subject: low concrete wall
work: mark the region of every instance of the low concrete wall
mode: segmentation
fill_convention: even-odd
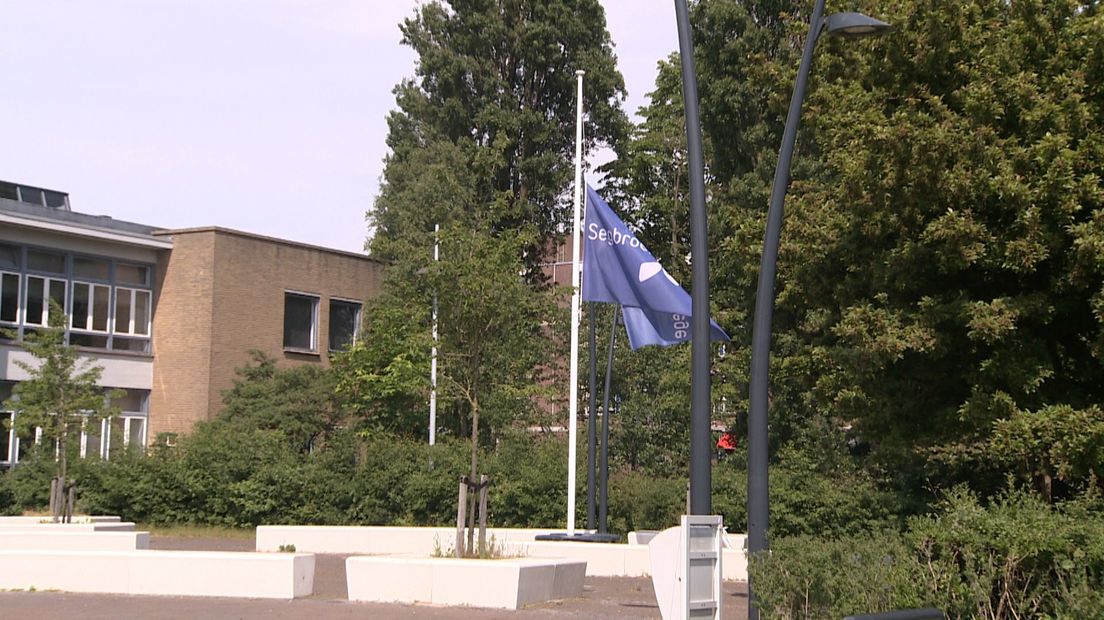
[[[149,549],[149,532],[83,532],[61,531],[22,531],[22,532],[0,531],[0,549],[9,550],[103,551],[125,551]]]
[[[0,523],[0,532],[62,531],[75,532],[132,532],[136,529],[134,522],[112,522],[71,523],[67,524],[59,523],[38,523],[24,522]]]
[[[454,547],[455,528],[362,526],[258,526],[255,546],[258,551],[277,551],[281,545],[293,544],[298,552],[379,555],[432,555],[436,548],[446,552]],[[590,543],[559,541],[534,541],[535,536],[549,533],[554,530],[532,529],[488,528],[488,537],[509,554],[548,558],[578,559],[587,561],[587,574],[593,576],[650,576],[649,552],[646,545]],[[747,581],[747,561],[742,548],[745,535],[727,535],[728,546],[723,553],[723,576],[724,580]]]
[[[456,529],[447,527],[331,526],[298,526],[264,525],[256,528],[256,551],[278,551],[281,545],[294,545],[299,552],[381,555],[390,554],[413,554],[430,555],[437,549],[446,552],[455,548]],[[506,528],[488,528],[487,535],[488,541],[503,546],[509,542],[533,541],[536,535],[564,532],[564,530]]]
[[[0,550],[0,589],[46,589],[79,592],[174,596],[209,596],[287,599],[309,596],[313,591],[315,557],[309,554],[208,552],[200,551],[138,551],[120,552]]]
[[[411,557],[354,557],[347,558],[346,567],[349,601],[424,603],[443,605],[517,609],[533,603],[582,596],[586,562],[574,560],[538,559],[524,558],[489,560]]]
[[[28,516],[0,516],[0,525],[9,524],[39,524],[51,521],[51,517],[47,515],[32,515]],[[121,518],[115,515],[73,515],[72,521],[76,523],[101,523],[120,522]]]

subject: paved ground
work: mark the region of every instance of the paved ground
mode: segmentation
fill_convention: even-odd
[[[247,620],[306,618],[321,620],[354,618],[497,619],[644,618],[660,618],[650,580],[641,578],[586,578],[583,597],[531,606],[515,612],[482,609],[390,604],[352,603],[347,600],[343,555],[317,555],[314,594],[311,598],[286,601],[248,599],[103,595],[50,592],[0,592],[0,618],[79,618],[83,620],[102,620],[122,618],[177,619],[190,618],[232,618]],[[156,537],[151,538],[151,549],[170,549],[252,551],[254,542],[250,540]],[[727,618],[746,618],[746,588],[744,584],[726,583],[723,615]]]

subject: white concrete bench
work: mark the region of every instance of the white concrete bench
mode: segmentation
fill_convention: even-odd
[[[608,543],[591,543],[560,541],[513,542],[505,546],[506,553],[533,557],[585,559],[587,563],[587,575],[605,577],[645,577],[651,574],[650,554],[648,545]],[[746,556],[742,548],[724,548],[722,554],[722,579],[734,581],[747,581],[747,563]],[[738,540],[742,545],[742,536]]]
[[[32,515],[28,516],[0,516],[0,525],[7,524],[38,524],[51,521],[51,517],[47,515]],[[72,519],[74,523],[99,523],[120,522],[121,518],[115,515],[73,515]]]
[[[85,532],[131,532],[135,530],[135,524],[131,522],[108,522],[71,523],[67,524],[46,522],[42,523],[20,522],[6,523],[0,522],[0,532],[56,531]]]
[[[518,609],[530,604],[558,599],[582,596],[587,563],[576,560],[515,558],[488,560],[416,557],[353,557],[346,559],[348,596],[351,601],[420,603],[443,605]]]
[[[455,527],[327,526],[298,526],[264,525],[256,528],[256,551],[277,551],[283,545],[294,545],[296,550],[302,552],[340,554],[409,554],[413,553],[431,555],[436,548],[445,551],[454,548],[456,532]],[[536,535],[563,532],[563,530],[507,528],[487,528],[487,540],[503,546],[508,542],[532,541]]]
[[[189,551],[119,551],[109,552],[0,550],[0,590],[48,589],[61,591],[170,596],[207,596],[288,599],[309,596],[313,591],[315,557],[311,554]]]
[[[9,550],[103,551],[120,551],[143,550],[149,548],[149,532],[124,532],[44,531],[27,530],[18,532],[10,531],[0,531],[0,549]]]

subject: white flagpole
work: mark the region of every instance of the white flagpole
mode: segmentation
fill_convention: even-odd
[[[431,389],[429,405],[429,445],[435,445],[436,413],[437,389],[437,359],[438,325],[437,319],[438,309],[437,292],[435,288],[433,296],[432,317],[432,331],[433,345],[431,351]],[[439,229],[439,224],[435,224],[434,262],[439,261],[439,243],[438,239]]]
[[[583,78],[585,71],[577,69],[577,116],[576,139],[576,159],[573,232],[571,320],[571,339],[570,362],[568,482],[567,531],[568,536],[574,536],[575,531],[576,493],[576,456],[578,397],[578,374],[580,307],[580,241],[582,186],[583,95]]]

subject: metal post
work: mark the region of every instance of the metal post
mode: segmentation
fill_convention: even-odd
[[[597,306],[595,302],[588,302],[589,331],[589,375],[588,388],[589,392],[588,407],[588,450],[587,529],[595,530],[595,498],[596,456],[597,376],[596,353],[596,321],[595,312]]]
[[[574,209],[573,216],[573,241],[570,362],[569,367],[569,429],[567,497],[567,536],[574,536],[575,532],[577,412],[578,406],[578,333],[580,317],[580,225],[582,206],[582,143],[583,135],[582,118],[583,78],[585,71],[577,70],[576,164]]]
[[[431,388],[429,408],[429,445],[435,445],[437,390],[437,355],[438,333],[438,298],[436,287],[433,294],[432,311],[432,332],[433,344],[431,350]],[[435,224],[434,241],[434,262],[439,261],[439,224]]]
[[[608,457],[611,381],[619,311],[619,307],[614,305],[613,312],[606,370],[604,380],[604,390],[602,416],[601,465],[599,499],[599,533],[607,534],[608,496]]]
[[[773,185],[764,240],[764,245],[755,303],[750,381],[748,435],[748,551],[752,553],[764,551],[768,548],[767,533],[769,518],[768,453],[768,422],[769,356],[776,267],[785,194],[789,184],[792,155],[814,49],[823,24],[824,0],[817,0],[813,11],[796,82],[789,109]],[[749,580],[749,619],[756,620],[759,614]]]
[[[709,334],[710,325],[707,227],[704,182],[704,170],[696,73],[687,0],[675,0],[682,74],[689,168],[691,251],[692,259],[692,331],[690,467],[691,515],[707,515],[711,513],[711,485],[710,396],[711,392]]]

